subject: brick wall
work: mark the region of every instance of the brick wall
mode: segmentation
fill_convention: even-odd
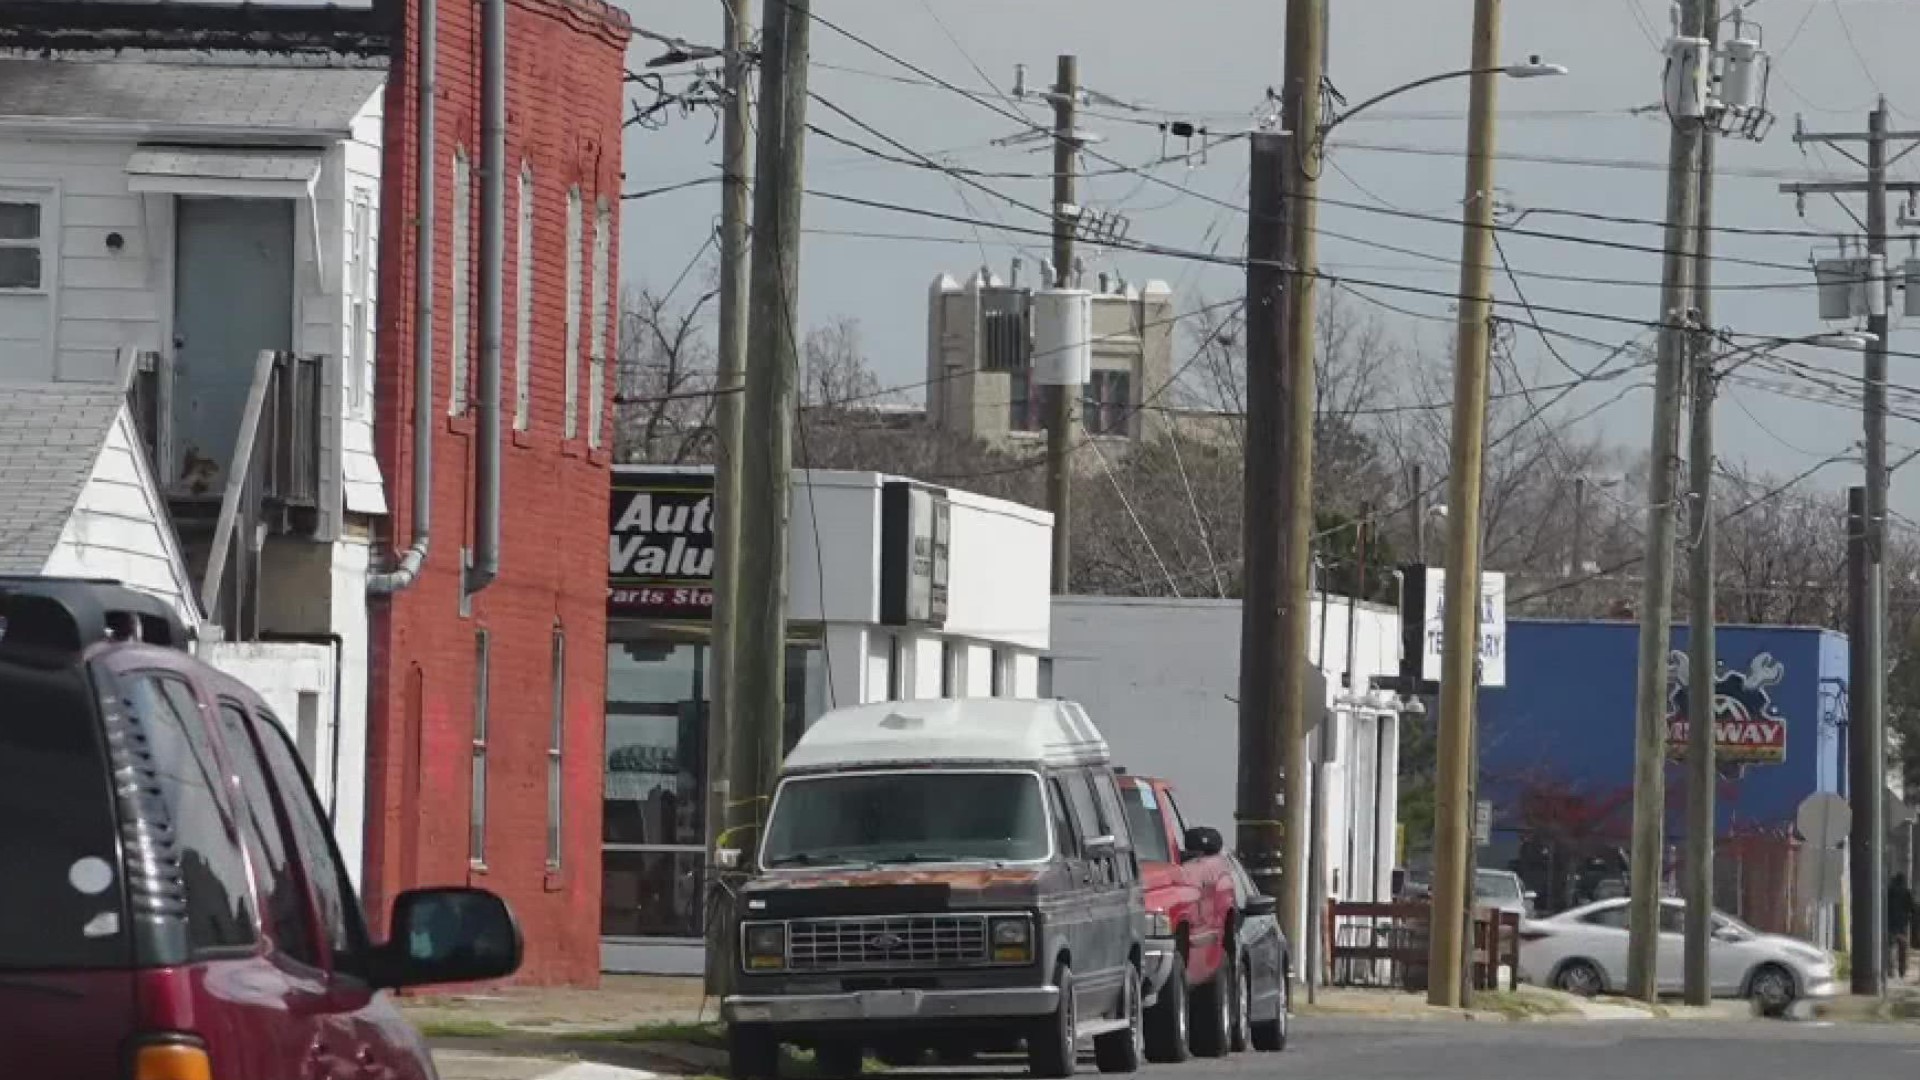
[[[423,574],[409,590],[373,605],[365,896],[371,919],[383,928],[393,895],[409,886],[471,882],[503,894],[521,920],[528,947],[521,983],[597,983],[605,640],[605,536],[609,483],[605,452],[562,437],[565,364],[581,364],[581,435],[585,436],[589,295],[581,296],[582,356],[565,356],[566,194],[577,183],[586,207],[582,243],[592,245],[592,209],[603,195],[618,213],[622,74],[628,28],[625,16],[594,0],[511,0],[508,11],[507,193],[502,383],[504,446],[501,576],[460,613],[462,551],[472,545],[473,418],[450,416],[453,157],[458,145],[479,159],[479,6],[471,0],[439,0],[433,402],[425,413],[434,430],[432,544]],[[406,0],[407,36],[388,89],[377,395],[377,452],[390,485],[391,525],[378,550],[393,551],[411,543],[413,402],[416,114],[413,63],[418,0]],[[513,431],[520,168],[525,161],[534,175],[530,426]],[[485,869],[469,865],[468,830],[479,630],[492,639]],[[566,633],[562,868],[549,872],[546,855],[552,633]],[[478,168],[474,186],[470,282],[478,283]],[[478,295],[467,350],[478,367]],[[602,288],[617,292],[616,257]],[[611,416],[612,378],[607,379],[605,416]]]

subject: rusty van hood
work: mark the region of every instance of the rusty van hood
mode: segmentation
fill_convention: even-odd
[[[748,917],[795,917],[813,915],[859,915],[1017,908],[1032,907],[1041,894],[1046,868],[966,864],[950,866],[845,867],[775,872],[758,878],[744,887],[743,894]]]

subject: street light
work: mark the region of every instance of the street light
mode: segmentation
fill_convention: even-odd
[[[1441,82],[1487,74],[1503,75],[1510,78],[1525,79],[1566,75],[1569,68],[1560,64],[1543,62],[1538,55],[1529,57],[1527,62],[1502,66],[1474,67],[1450,71],[1422,78],[1385,91],[1365,100],[1321,125],[1316,142],[1323,144],[1328,134],[1337,126],[1371,107],[1414,90]]]

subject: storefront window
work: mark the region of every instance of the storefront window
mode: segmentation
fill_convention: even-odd
[[[702,933],[701,886],[704,865],[706,736],[711,706],[711,648],[702,642],[688,640],[609,641],[607,660],[606,749],[603,813],[603,937],[698,937]],[[785,740],[789,748],[812,719],[824,711],[829,697],[825,659],[819,646],[791,645],[787,654]]]

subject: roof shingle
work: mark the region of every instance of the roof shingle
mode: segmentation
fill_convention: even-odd
[[[63,59],[0,57],[0,116],[45,119],[103,120],[166,125],[230,127],[315,136],[340,137],[384,81],[384,72],[371,68],[151,62],[109,58]]]
[[[125,397],[114,385],[51,383],[0,383],[0,573],[35,574],[43,571],[95,467],[111,427],[125,404]]]

